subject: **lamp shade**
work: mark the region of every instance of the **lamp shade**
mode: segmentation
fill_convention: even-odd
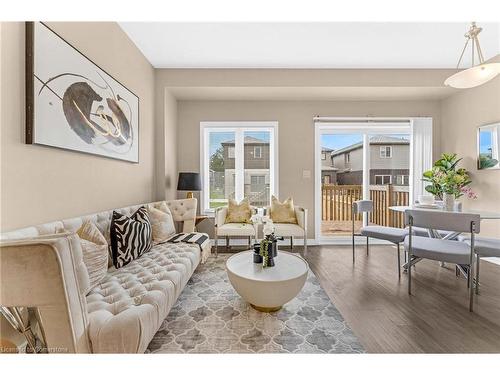
[[[445,85],[456,88],[461,88],[459,89],[476,87],[485,83],[496,77],[500,72],[500,63],[488,63],[486,64],[481,64],[454,74],[445,81]]]
[[[187,172],[180,172],[179,174],[178,181],[177,190],[182,191],[202,191],[201,184],[201,179],[199,173]]]

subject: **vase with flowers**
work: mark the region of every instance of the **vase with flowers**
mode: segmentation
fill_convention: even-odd
[[[469,186],[472,182],[468,171],[463,168],[458,168],[458,164],[462,159],[457,157],[457,154],[451,154],[443,153],[440,159],[435,162],[432,169],[423,173],[423,181],[430,183],[425,187],[426,191],[432,194],[438,199],[443,200],[443,207],[447,210],[454,210],[455,206],[455,201],[465,194],[468,198],[477,199],[476,195]]]
[[[283,240],[283,237],[277,237],[274,232],[274,227],[273,222],[269,221],[264,223],[263,231],[264,237],[259,244],[254,245],[254,263],[262,263],[263,268],[272,267],[275,265],[274,259],[277,255],[277,240]]]

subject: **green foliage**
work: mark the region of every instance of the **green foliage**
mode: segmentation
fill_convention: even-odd
[[[468,173],[464,168],[457,168],[458,163],[463,159],[457,157],[457,154],[451,154],[443,153],[440,159],[435,162],[432,170],[424,171],[422,180],[429,183],[425,188],[425,190],[440,199],[442,199],[444,193],[453,194],[457,198],[463,195],[462,189],[472,182]]]
[[[223,172],[224,170],[224,154],[223,147],[220,147],[211,155],[210,160],[210,169],[217,172]]]
[[[498,160],[494,159],[482,155],[481,154],[479,163],[480,165],[480,169],[484,169],[491,168],[497,165],[498,164]]]

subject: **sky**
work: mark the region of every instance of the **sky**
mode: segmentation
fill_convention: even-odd
[[[491,154],[492,136],[492,132],[490,131],[485,131],[481,130],[480,133],[480,153],[483,154]]]
[[[234,140],[235,136],[234,132],[210,132],[209,135],[210,154],[212,154],[221,146],[221,142],[232,140]],[[270,136],[269,132],[263,131],[258,132],[252,131],[247,131],[249,132],[244,132],[244,136],[249,136],[269,142]]]

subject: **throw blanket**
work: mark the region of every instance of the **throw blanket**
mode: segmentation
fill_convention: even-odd
[[[177,243],[181,242],[188,243],[194,243],[199,245],[201,250],[203,248],[202,247],[206,241],[210,241],[208,236],[206,235],[207,234],[194,232],[195,233],[180,233],[175,235],[166,242]]]

